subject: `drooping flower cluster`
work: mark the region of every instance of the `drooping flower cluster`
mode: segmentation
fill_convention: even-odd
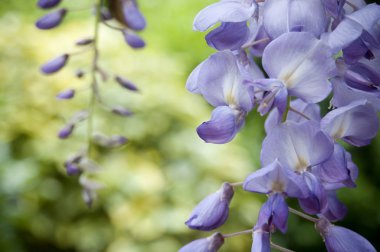
[[[70,137],[78,124],[87,120],[88,124],[87,132],[88,138],[86,146],[72,157],[66,160],[65,164],[66,171],[69,176],[76,176],[80,175],[79,181],[83,189],[83,198],[87,205],[91,206],[96,196],[96,190],[100,188],[100,184],[92,180],[89,175],[99,170],[98,166],[91,158],[91,146],[95,144],[102,147],[109,148],[113,148],[122,146],[128,142],[127,138],[118,135],[108,136],[101,134],[93,134],[92,129],[92,122],[95,106],[97,106],[119,116],[127,117],[133,114],[129,109],[119,106],[110,106],[102,99],[99,85],[101,81],[106,82],[112,75],[115,82],[123,89],[134,92],[138,92],[138,88],[129,80],[116,74],[111,73],[107,70],[101,67],[99,63],[99,51],[98,47],[99,39],[99,26],[102,24],[110,28],[121,32],[127,44],[134,49],[143,48],[145,44],[144,40],[137,35],[137,32],[141,31],[146,27],[146,22],[138,7],[136,0],[112,0],[106,1],[94,0],[93,5],[89,6],[88,11],[95,14],[94,33],[92,36],[80,39],[74,44],[79,48],[84,49],[77,52],[63,54],[49,61],[40,67],[41,73],[48,75],[53,74],[61,70],[68,62],[70,58],[79,54],[92,51],[93,57],[90,70],[87,73],[92,77],[88,87],[91,90],[89,107],[74,114],[66,123],[58,133],[59,139],[66,139]],[[63,0],[38,0],[37,6],[43,9],[57,8],[36,21],[36,27],[43,30],[52,29],[60,25],[66,16],[71,10],[59,7]],[[74,98],[77,91],[71,87],[57,94],[56,98],[60,100],[66,100]],[[80,79],[84,78],[85,73],[82,69],[78,69],[74,74]]]
[[[244,125],[246,115],[255,108],[262,116],[267,115],[265,123],[266,136],[263,142],[260,157],[262,168],[252,173],[241,183],[225,183],[219,191],[208,196],[197,205],[186,224],[190,228],[200,230],[213,230],[224,224],[228,216],[230,202],[234,193],[234,187],[242,186],[245,191],[266,194],[269,198],[262,206],[256,223],[253,228],[236,234],[251,233],[253,237],[252,252],[269,251],[271,247],[284,251],[289,251],[271,242],[271,234],[277,230],[286,234],[289,211],[316,223],[317,230],[322,236],[329,252],[353,251],[377,251],[370,243],[357,233],[330,223],[343,219],[348,209],[337,198],[336,191],[345,187],[354,188],[359,171],[341,142],[359,147],[368,145],[378,132],[379,124],[377,113],[380,109],[380,5],[368,4],[361,0],[352,1],[318,0],[222,0],[201,10],[195,18],[194,30],[205,31],[218,23],[221,24],[206,35],[206,42],[217,51],[193,70],[185,86],[190,92],[202,95],[208,103],[215,107],[210,120],[201,124],[197,129],[198,136],[206,142],[220,144],[230,142]],[[215,233],[211,237],[195,241],[183,247],[180,251],[217,251],[223,243],[224,239],[236,235]],[[332,94],[331,111],[321,116],[319,103],[326,100]],[[296,198],[303,213],[288,207],[286,201],[288,197]],[[261,60],[262,70],[254,63]]]

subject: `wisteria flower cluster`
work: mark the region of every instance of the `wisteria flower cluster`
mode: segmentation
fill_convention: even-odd
[[[41,72],[47,75],[54,74],[63,68],[68,62],[70,58],[86,52],[93,52],[91,65],[87,73],[91,80],[86,90],[90,90],[89,107],[75,113],[66,123],[58,133],[59,139],[66,139],[70,137],[79,123],[87,120],[87,140],[86,146],[73,156],[66,160],[65,165],[66,171],[69,176],[79,176],[79,182],[83,188],[83,199],[90,208],[96,196],[96,191],[103,186],[89,177],[90,175],[99,170],[98,164],[91,159],[92,147],[95,144],[102,147],[109,148],[114,148],[122,146],[128,142],[127,138],[119,135],[107,136],[103,134],[93,134],[93,119],[96,106],[116,115],[124,117],[128,117],[133,114],[128,108],[117,106],[111,106],[105,103],[101,96],[100,82],[106,82],[111,76],[121,88],[137,93],[139,91],[136,85],[129,80],[116,74],[110,73],[108,69],[102,68],[99,63],[99,33],[100,25],[102,24],[121,33],[129,46],[134,49],[144,48],[145,44],[144,40],[136,33],[146,28],[146,21],[139,9],[136,0],[95,0],[93,5],[86,9],[95,16],[93,35],[78,40],[75,45],[83,50],[70,53],[66,53],[54,58],[41,66]],[[77,11],[59,7],[63,0],[39,0],[37,4],[42,9],[55,9],[38,19],[36,23],[36,27],[43,30],[47,30],[52,29],[60,25],[69,13]],[[80,91],[73,88],[69,88],[57,94],[56,98],[60,100],[68,100],[75,97],[76,92]],[[75,73],[76,77],[82,79],[86,73],[83,69],[78,69]]]
[[[351,230],[332,224],[346,217],[347,209],[337,197],[337,189],[356,187],[355,182],[358,176],[358,169],[352,160],[350,153],[343,148],[343,143],[359,147],[368,145],[378,132],[379,124],[377,113],[380,109],[380,5],[368,4],[361,0],[222,0],[208,6],[199,12],[194,21],[194,30],[205,31],[219,23],[221,24],[207,33],[205,37],[208,45],[218,51],[194,68],[185,86],[190,92],[202,95],[207,102],[215,107],[210,120],[201,124],[197,129],[198,136],[208,143],[223,144],[231,141],[244,125],[246,116],[255,108],[262,116],[267,115],[265,123],[266,136],[263,141],[260,157],[262,167],[251,174],[242,182],[224,183],[218,191],[208,196],[195,207],[186,223],[189,228],[204,231],[214,230],[225,223],[229,214],[229,205],[233,197],[235,188],[242,187],[245,191],[268,195],[268,199],[262,206],[256,223],[250,229],[230,234],[215,233],[209,237],[193,241],[181,248],[179,252],[215,252],[222,246],[226,238],[243,234],[253,234],[252,252],[267,252],[272,248],[282,251],[292,251],[271,242],[271,235],[278,230],[286,234],[289,211],[314,223],[329,252],[366,251],[377,251],[366,239]],[[330,111],[321,116],[320,102],[330,99]],[[288,207],[287,198],[297,198],[301,211]],[[262,69],[255,63],[262,62]]]

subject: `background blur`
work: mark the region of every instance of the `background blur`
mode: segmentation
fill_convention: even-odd
[[[67,157],[77,152],[84,143],[85,125],[79,126],[71,139],[62,141],[56,138],[57,131],[75,111],[85,108],[88,102],[88,91],[80,92],[73,101],[56,101],[55,93],[70,87],[79,88],[89,84],[89,77],[79,81],[73,74],[76,68],[89,69],[91,54],[83,54],[71,59],[68,66],[55,75],[47,77],[39,74],[39,66],[48,60],[63,53],[75,51],[73,44],[77,39],[91,35],[93,29],[91,11],[71,12],[59,28],[48,31],[38,31],[34,25],[35,20],[46,13],[35,7],[36,0],[0,0],[0,251],[14,252],[29,251],[67,251],[94,252],[99,251],[116,252],[175,251],[192,240],[210,234],[189,230],[184,224],[192,209],[204,196],[217,190],[223,181],[235,182],[244,180],[247,175],[259,167],[260,144],[264,136],[263,121],[254,111],[249,117],[246,126],[233,142],[222,146],[203,143],[195,133],[196,126],[210,117],[211,108],[201,97],[188,93],[184,87],[187,76],[195,66],[213,52],[204,43],[203,34],[192,31],[192,21],[198,10],[215,1],[211,0],[192,0],[138,1],[149,24],[142,34],[148,45],[144,50],[133,51],[124,44],[122,35],[105,27],[101,28],[101,65],[109,70],[132,80],[140,87],[141,94],[129,94],[111,80],[101,86],[103,95],[109,103],[126,105],[136,112],[135,116],[125,119],[97,110],[95,118],[95,132],[126,135],[131,141],[125,148],[109,151],[97,148],[97,160],[102,168],[95,179],[105,184],[92,210],[87,209],[81,198],[81,190],[76,177],[67,177],[62,164]],[[370,147],[349,149],[360,171],[357,189],[340,191],[340,197],[349,207],[349,215],[339,224],[360,233],[379,249],[380,217],[380,159],[380,136]],[[237,190],[231,206],[230,218],[220,231],[228,233],[251,228],[256,220],[259,208],[265,197]],[[310,222],[291,216],[286,236],[276,235],[274,239],[279,244],[297,251],[326,251],[322,241]],[[227,240],[221,251],[250,251],[251,237],[247,235]],[[91,5],[89,0],[81,1],[65,0],[64,5],[77,9]]]

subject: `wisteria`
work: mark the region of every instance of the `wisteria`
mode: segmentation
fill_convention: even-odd
[[[75,46],[81,50],[70,53],[65,53],[54,58],[41,66],[40,70],[43,74],[48,75],[53,74],[59,71],[67,65],[72,57],[77,57],[83,53],[92,52],[92,60],[89,64],[88,70],[79,69],[74,73],[78,79],[82,79],[85,75],[89,75],[90,79],[90,83],[85,90],[90,90],[88,106],[82,110],[77,112],[69,119],[66,122],[57,134],[60,139],[66,139],[72,136],[77,126],[82,122],[87,121],[87,138],[83,148],[66,160],[64,165],[69,176],[79,176],[79,182],[83,189],[83,199],[90,208],[96,196],[96,191],[103,186],[92,179],[92,174],[99,171],[99,167],[93,160],[93,145],[96,145],[107,148],[116,148],[124,145],[129,141],[126,137],[118,135],[109,136],[102,134],[96,134],[93,132],[94,124],[95,109],[99,108],[107,111],[115,115],[124,117],[133,115],[130,109],[115,105],[106,104],[102,98],[101,88],[100,84],[107,81],[112,76],[115,83],[117,83],[126,90],[134,92],[138,91],[137,86],[125,78],[111,72],[100,65],[99,39],[100,37],[100,24],[121,33],[125,38],[126,43],[133,49],[142,48],[145,46],[144,40],[135,33],[141,31],[146,27],[146,22],[144,17],[140,11],[135,0],[94,0],[92,5],[85,9],[94,20],[94,27],[93,34],[87,37],[82,38],[75,42]],[[43,30],[47,30],[55,28],[61,24],[67,15],[78,10],[58,7],[66,1],[58,0],[38,0],[37,6],[43,9],[50,9],[55,8],[36,21],[36,27]],[[83,89],[77,90],[71,86],[55,95],[58,100],[69,100],[75,98],[77,92],[83,91]]]
[[[218,191],[208,196],[195,207],[186,223],[189,228],[204,231],[215,230],[225,223],[229,215],[229,205],[237,189],[241,188],[247,192],[265,194],[268,198],[261,208],[256,223],[248,223],[244,230],[229,234],[215,233],[208,237],[194,241],[184,246],[180,251],[216,252],[230,237],[246,234],[253,235],[252,252],[265,252],[274,249],[281,251],[292,251],[271,241],[271,235],[277,231],[287,233],[288,215],[294,214],[311,222],[320,234],[328,252],[363,251],[377,251],[366,239],[357,233],[332,223],[342,220],[347,212],[347,207],[337,198],[338,189],[357,187],[355,182],[359,174],[359,169],[352,160],[351,154],[343,148],[347,144],[358,147],[368,145],[380,129],[377,113],[380,109],[380,6],[376,4],[367,4],[362,0],[222,0],[206,7],[195,17],[193,28],[198,31],[205,31],[212,28],[205,37],[208,45],[218,51],[197,66],[189,76],[186,87],[192,93],[202,95],[207,102],[214,107],[210,120],[202,123],[197,129],[198,136],[207,143],[222,144],[229,143],[244,126],[246,116],[255,109],[263,116],[267,116],[265,123],[266,136],[263,141],[260,156],[261,168],[248,175],[244,181],[223,184]],[[287,198],[296,198],[299,204],[298,210],[288,206]],[[321,114],[321,106],[330,105],[327,113]]]

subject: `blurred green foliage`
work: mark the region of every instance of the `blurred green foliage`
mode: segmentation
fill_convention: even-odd
[[[133,80],[141,90],[141,94],[129,94],[111,80],[100,86],[106,102],[130,107],[137,115],[126,119],[110,115],[100,109],[96,110],[95,131],[129,136],[130,142],[125,148],[109,151],[96,148],[96,158],[102,169],[94,178],[106,186],[99,191],[99,197],[93,209],[87,209],[81,198],[81,190],[76,178],[66,176],[62,163],[83,146],[85,139],[85,125],[78,126],[72,139],[62,141],[56,138],[57,131],[75,111],[85,108],[89,99],[89,93],[85,91],[79,93],[73,101],[57,101],[54,94],[68,87],[82,89],[89,83],[89,79],[77,80],[72,73],[79,67],[88,70],[91,55],[84,54],[73,58],[65,69],[50,77],[41,76],[38,69],[42,63],[62,53],[75,51],[73,44],[76,39],[92,35],[91,11],[72,12],[58,29],[39,32],[34,26],[34,21],[45,13],[35,7],[35,1],[0,0],[0,251],[69,251],[92,252],[100,251],[115,252],[175,251],[192,240],[210,234],[188,230],[184,223],[195,204],[206,195],[217,190],[223,181],[242,181],[246,175],[259,167],[260,144],[264,136],[263,119],[252,112],[244,129],[233,142],[223,146],[206,144],[197,137],[195,129],[198,124],[208,119],[212,108],[200,97],[187,92],[184,87],[187,76],[195,66],[212,52],[203,40],[204,34],[192,32],[192,20],[199,10],[213,1],[209,0],[188,0],[138,1],[149,23],[142,35],[149,45],[143,50],[133,51],[125,45],[122,35],[105,27],[101,28],[101,65],[111,71]],[[378,186],[380,182],[380,137],[370,147],[350,150],[361,171],[357,190],[342,190],[340,197],[349,206],[349,214],[341,224],[360,233],[369,239],[376,247],[380,246],[377,236],[380,232],[380,199]],[[227,233],[251,228],[255,222],[261,204],[266,198],[237,190],[231,206],[230,218],[220,231]],[[288,234],[273,237],[279,244],[300,251],[324,251],[323,242],[310,223],[291,215]],[[244,236],[229,239],[221,251],[250,251],[251,237]],[[65,5],[77,8],[88,7],[91,1],[67,1]]]

